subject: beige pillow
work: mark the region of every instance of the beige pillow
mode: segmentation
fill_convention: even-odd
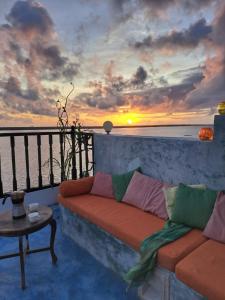
[[[165,187],[162,189],[165,197],[166,208],[169,218],[170,219],[171,219],[172,213],[173,208],[175,204],[175,199],[176,193],[178,189],[178,186],[173,186],[175,187],[169,187],[167,188]],[[201,189],[205,189],[207,187],[203,184],[200,184],[196,185],[189,185],[190,187],[195,188]]]

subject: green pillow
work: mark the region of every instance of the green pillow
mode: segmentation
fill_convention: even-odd
[[[171,219],[172,213],[175,203],[175,199],[178,188],[178,186],[173,186],[175,187],[165,187],[162,189],[164,194],[166,206],[167,213],[169,217],[169,219]],[[206,189],[206,186],[203,184],[194,185],[189,185],[190,187],[195,188],[202,189]]]
[[[135,171],[141,171],[141,169],[140,167],[136,169],[123,174],[117,175],[112,175],[112,180],[113,190],[115,198],[118,202],[121,202],[129,184],[132,178]]]
[[[173,209],[171,219],[173,222],[180,223],[195,228],[204,229],[212,213],[215,202],[217,196],[217,192],[209,189],[198,189],[187,186],[183,184],[180,184],[176,193],[175,200],[175,205]]]

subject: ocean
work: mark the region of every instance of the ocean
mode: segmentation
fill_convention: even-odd
[[[198,133],[201,127],[202,126],[182,126],[168,127],[163,127],[130,128],[114,128],[110,134],[145,136],[172,137],[193,138],[198,138]],[[12,165],[10,147],[10,139],[7,137],[0,137],[1,172],[4,193],[12,190]],[[16,164],[16,169],[18,189],[26,189],[26,174],[25,157],[23,137],[16,137],[15,140]],[[29,141],[30,177],[32,187],[38,186],[38,172],[37,149],[37,144],[36,137],[30,136]],[[43,184],[49,184],[49,170],[48,166],[43,166],[49,157],[49,153],[48,136],[42,136],[42,143],[41,147],[42,151],[42,170]],[[60,160],[59,136],[53,136],[53,158]],[[55,163],[54,168],[54,176],[55,182],[60,182],[60,169]],[[95,130],[93,132],[104,133],[104,130]]]
[[[202,126],[198,126],[195,125],[191,126],[168,126],[152,127],[132,128],[134,127],[128,128],[113,128],[111,134],[131,135],[140,136],[146,136],[171,137],[175,137],[194,138],[198,139],[198,133]],[[104,130],[96,130],[94,131],[104,133]],[[209,125],[208,127],[213,127],[213,125]]]

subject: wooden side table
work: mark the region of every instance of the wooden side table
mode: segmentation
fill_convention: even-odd
[[[0,236],[7,237],[18,237],[19,247],[19,252],[0,256],[0,259],[4,259],[18,256],[20,257],[21,279],[21,286],[24,290],[26,286],[25,281],[25,255],[45,251],[50,251],[52,259],[52,263],[56,265],[57,259],[54,250],[54,245],[56,230],[56,222],[53,218],[53,214],[52,209],[46,206],[39,206],[38,210],[40,214],[41,218],[40,220],[34,223],[30,223],[27,217],[20,219],[15,220],[12,217],[11,211],[7,211],[1,214],[0,215]],[[29,243],[28,235],[41,229],[47,225],[51,225],[50,246],[48,247],[30,250]],[[26,237],[26,247],[24,250],[23,243],[23,238]]]

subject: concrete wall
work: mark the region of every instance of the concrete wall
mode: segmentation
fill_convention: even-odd
[[[103,171],[113,174],[125,172],[141,165],[143,173],[166,182],[176,184],[182,182],[187,184],[202,183],[213,189],[221,190],[225,190],[225,116],[215,116],[214,127],[215,136],[213,141],[199,141],[198,139],[180,138],[147,137],[131,136],[126,136],[99,134],[94,134],[94,149],[95,171]]]

